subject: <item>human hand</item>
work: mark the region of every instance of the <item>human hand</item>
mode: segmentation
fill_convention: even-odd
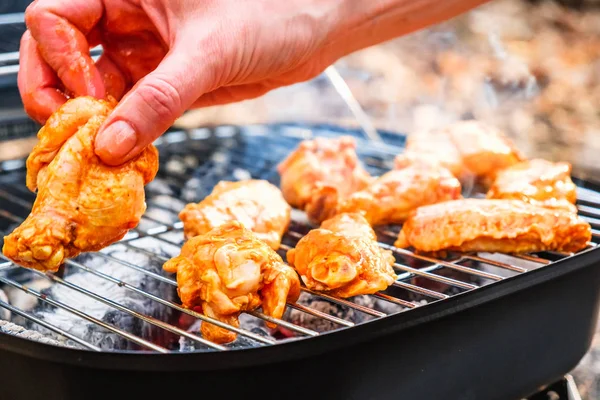
[[[343,55],[454,15],[485,0],[450,0],[436,6],[436,0],[298,0],[42,0],[37,0],[26,11],[27,31],[21,41],[21,65],[18,82],[25,109],[35,119],[43,123],[68,97],[86,95],[102,98],[110,96],[121,100],[98,134],[94,150],[104,162],[114,165],[127,161],[164,132],[188,108],[228,103],[257,97],[272,89],[313,78]],[[95,64],[89,55],[89,48],[102,44],[103,54]]]

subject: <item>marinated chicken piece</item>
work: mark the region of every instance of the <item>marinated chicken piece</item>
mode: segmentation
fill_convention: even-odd
[[[356,144],[354,138],[345,136],[335,139],[318,138],[308,141],[303,141],[295,151],[279,164],[278,171],[281,176],[281,186],[284,198],[292,206],[306,211],[309,220],[314,223],[318,223],[334,215],[338,202],[352,193],[366,187],[370,180],[370,176],[363,168],[356,154]]]
[[[589,224],[570,211],[559,209],[551,209],[516,200],[465,199],[435,204],[418,208],[404,224],[395,246],[402,248],[411,246],[420,251],[431,252],[446,250],[450,251],[519,253],[550,250],[570,252],[575,252],[584,248],[591,239],[591,229]]]
[[[571,164],[564,162],[556,163],[541,159],[532,159],[514,165],[500,172],[487,194],[488,199],[516,199],[553,208],[564,208],[573,212],[578,211],[574,205],[577,197],[576,186],[571,179]]]
[[[431,130],[412,133],[407,139],[406,146],[406,150],[395,158],[395,168],[399,170],[415,163],[429,165],[440,165],[446,168],[456,177],[461,177],[465,172],[463,162],[460,154],[447,132],[440,130]]]
[[[278,249],[283,235],[289,226],[291,209],[284,199],[279,189],[265,180],[246,180],[237,182],[222,181],[217,184],[210,195],[199,203],[191,203],[186,205],[179,215],[184,224],[184,234],[187,239],[207,232],[229,221],[237,220],[254,233],[274,250]]]
[[[344,298],[365,294],[372,294],[385,289],[393,283],[397,277],[393,270],[394,258],[391,251],[382,249],[378,246],[375,233],[367,221],[361,214],[353,213],[343,213],[323,222],[320,228],[312,230],[297,243],[296,248],[288,251],[287,260],[298,272],[308,288],[329,293]]]
[[[470,120],[456,122],[444,128],[412,134],[407,141],[406,151],[395,158],[395,168],[402,168],[414,163],[427,164],[440,164],[448,169],[457,177],[461,179],[468,175],[472,175],[489,184],[497,172],[515,164],[524,159],[523,155],[517,150],[512,142],[500,131],[481,122]]]
[[[52,115],[38,133],[39,141],[27,160],[27,185],[30,190],[37,191],[37,196],[30,214],[25,221],[4,239],[3,254],[14,262],[26,267],[46,271],[56,271],[66,258],[74,257],[82,252],[99,250],[121,239],[129,229],[136,227],[146,208],[144,186],[154,178],[158,169],[158,152],[154,146],[148,146],[139,156],[119,166],[107,166],[94,154],[94,140],[100,126],[115,104],[87,97],[80,97],[68,101]]]
[[[204,234],[193,237],[183,245],[180,256],[173,258],[163,265],[165,271],[177,273],[178,293],[184,307],[192,309],[198,309],[205,315],[239,328],[238,316],[240,312],[253,310],[262,305],[264,314],[280,319],[286,309],[286,302],[296,302],[300,293],[300,282],[295,271],[284,263],[280,256],[270,247],[239,222],[231,220]],[[203,337],[216,343],[227,343],[236,339],[236,333],[204,321],[201,326]]]
[[[478,121],[472,120],[460,121],[444,128],[454,143],[460,154],[465,168],[476,176],[484,181],[489,182],[494,179],[497,172],[513,165],[525,159],[523,155],[517,150],[515,146],[500,130]]]
[[[461,198],[461,187],[458,179],[453,176],[448,169],[438,165],[413,164],[405,168],[388,172],[376,179],[364,190],[354,193],[338,207],[338,212],[352,213],[353,212],[362,213],[371,225],[401,223],[407,218],[411,211],[420,206]]]

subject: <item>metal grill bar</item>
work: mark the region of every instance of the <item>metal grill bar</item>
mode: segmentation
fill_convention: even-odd
[[[18,223],[22,222],[22,219],[19,218],[10,213],[10,212],[0,209],[0,216],[1,216],[14,222]]]
[[[123,242],[118,242],[121,244],[128,248],[129,248],[133,250],[147,255],[154,259],[159,260],[164,263],[169,260],[169,258],[140,247],[138,246],[133,245],[127,241]]]
[[[474,269],[456,264],[436,259],[435,258],[417,254],[408,250],[398,248],[381,243],[381,247],[384,247],[389,249],[396,253],[403,255],[412,257],[421,260],[429,262],[462,272],[473,275],[492,280],[497,281],[504,279],[501,276],[491,273]]]
[[[600,219],[596,218],[589,217],[584,215],[579,216],[584,220],[589,223],[591,227],[596,229],[600,229]]]
[[[460,281],[450,278],[428,272],[424,270],[418,269],[413,268],[408,266],[397,263],[395,263],[394,268],[405,272],[409,272],[410,274],[427,278],[436,281],[460,288],[470,290],[475,289],[479,286],[476,285]]]
[[[600,211],[596,208],[585,205],[578,204],[580,205],[577,206],[580,216],[581,214],[586,215],[592,217],[600,218]]]
[[[522,267],[514,266],[509,264],[503,263],[488,259],[479,256],[464,254],[460,257],[463,259],[470,259],[476,261],[482,262],[502,268],[510,270],[516,272],[525,272],[528,270]],[[398,234],[388,230],[378,230],[378,232],[382,233],[389,237],[396,238]],[[439,263],[438,260],[434,263],[449,267],[441,261]],[[410,253],[416,256],[418,256],[414,258],[420,257],[411,251]],[[408,250],[402,249],[404,253],[405,252],[409,252]],[[489,279],[495,279],[497,278],[492,278],[486,277]],[[396,248],[394,248],[394,249],[401,250]]]
[[[77,285],[75,285],[52,274],[45,274],[37,272],[38,275],[47,277],[49,279],[62,285],[86,295],[113,308],[129,314],[146,322],[161,328],[178,335],[183,336],[193,341],[200,343],[217,350],[228,350],[223,346],[219,345],[164,322],[152,317],[140,313],[123,306],[120,304],[106,298],[98,295]]]
[[[296,303],[289,303],[288,306],[294,309],[310,314],[337,324],[342,325],[347,327],[351,327],[355,325],[353,322],[347,321],[343,319],[332,316],[328,314],[312,308]]]
[[[77,316],[127,339],[141,346],[154,351],[162,353],[168,353],[168,350],[164,348],[123,330],[115,327],[76,309],[62,302],[53,299],[33,289],[27,287],[7,278],[0,276],[0,281],[35,297],[39,300],[49,304],[55,307],[63,309]]]
[[[56,333],[75,342],[84,347],[90,350],[97,351],[101,351],[100,348],[81,339],[43,320],[25,312],[1,300],[0,301],[0,307],[4,308],[43,327]]]
[[[396,287],[402,288],[411,291],[415,293],[422,294],[432,298],[439,299],[445,299],[450,296],[431,290],[414,285],[405,282],[399,281],[395,281],[392,285]]]
[[[317,292],[307,288],[303,287],[300,289],[305,292],[338,304],[349,307],[362,312],[369,315],[377,317],[383,317],[387,314],[371,309],[371,308],[354,303],[347,300],[328,295],[329,294]]]
[[[2,197],[12,202],[28,209],[31,208],[32,204],[31,203],[24,200],[5,191],[1,189],[0,190],[0,197]]]
[[[181,247],[183,243],[176,243],[157,235],[164,233],[182,230],[182,228],[177,228],[163,224],[163,225],[154,229],[159,232],[151,234],[147,234],[140,230],[136,230],[141,233],[137,238],[133,238],[127,241],[128,242],[139,239],[147,237],[152,237],[152,238],[172,246]],[[137,250],[138,246],[132,245],[128,243],[128,247],[136,248]],[[158,230],[163,227],[166,227],[167,229],[159,231]],[[153,254],[155,253],[150,253]]]
[[[463,255],[464,258],[472,260],[499,267],[512,271],[522,273],[529,271],[525,268],[501,262],[487,258],[476,255]]]
[[[563,257],[569,257],[574,255],[576,253],[570,252],[566,252],[551,250],[553,251],[546,251],[546,253],[555,255]]]
[[[288,251],[294,248],[283,243],[280,243],[280,250],[283,250],[287,252]]]
[[[316,332],[308,330],[280,319],[273,318],[262,313],[255,311],[251,313],[247,312],[249,314],[269,322],[272,322],[289,329],[310,336],[314,336]],[[169,278],[157,274],[135,265],[106,254],[100,253],[103,257],[117,262],[123,265],[134,269],[147,275],[164,282],[177,287],[177,282]],[[136,246],[132,246],[128,246],[136,251],[140,250],[145,253],[153,256],[154,254]],[[303,311],[313,314],[318,311],[305,307]],[[163,238],[152,236],[153,238],[161,239]],[[170,244],[175,244],[174,242],[166,241]],[[333,323],[338,321],[332,320]],[[288,305],[292,305],[289,302]]]
[[[401,299],[394,297],[381,293],[376,293],[375,296],[376,297],[383,299],[389,302],[409,308],[413,308],[417,307],[415,304]]]
[[[147,269],[128,262],[120,259],[111,255],[101,252],[97,252],[96,254],[108,260],[116,262],[124,266],[135,270],[149,276],[153,278],[172,285],[177,286],[177,283],[171,279],[155,273]]]
[[[175,242],[167,239],[160,236],[150,236],[164,243],[175,246],[181,247],[183,243],[179,242]],[[183,229],[172,229],[174,230],[170,230],[170,232],[178,231]]]
[[[251,311],[245,311],[245,313],[264,320],[268,322],[273,323],[286,328],[302,334],[308,336],[318,336],[318,332],[290,323],[286,321],[269,316],[255,310]]]
[[[318,332],[293,324],[284,320],[269,316],[257,310],[247,311],[244,312],[262,320],[276,324],[280,326],[301,334],[308,336],[314,336],[318,335]]]
[[[217,326],[234,332],[265,344],[273,344],[275,341],[242,329],[234,327],[215,319],[182,307],[172,302],[161,298],[136,287],[111,276],[95,270],[72,260],[66,260],[67,265],[73,266],[112,282],[120,286],[167,306],[194,317],[210,323]]]
[[[552,263],[552,261],[536,256],[524,254],[511,254],[511,256],[517,258],[541,264],[547,265]]]
[[[309,330],[283,320],[272,317],[257,311],[250,312],[246,311],[244,312],[269,322],[275,323],[281,326],[299,333],[310,336],[314,336],[316,332]],[[117,258],[108,255],[104,255],[128,267],[134,267],[134,269],[147,275],[153,278],[158,279],[171,285],[177,288],[177,283],[175,280],[165,277],[159,275],[145,269],[136,266],[130,263],[122,261]],[[140,247],[128,245],[136,251],[140,251],[145,254],[159,256]],[[168,260],[168,258],[160,256],[160,259],[165,258]]]
[[[183,222],[179,221],[173,224],[166,224],[162,221],[156,219],[146,215],[142,216],[146,219],[161,225],[164,225],[165,228],[169,230],[178,229],[182,229],[183,227]],[[173,213],[175,212],[171,211],[169,211]]]

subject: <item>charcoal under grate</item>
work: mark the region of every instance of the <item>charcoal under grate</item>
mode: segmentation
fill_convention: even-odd
[[[177,297],[175,277],[162,271],[162,263],[178,253],[183,240],[182,224],[177,214],[187,202],[200,201],[221,180],[265,179],[278,186],[280,180],[275,166],[303,140],[317,136],[330,137],[353,134],[358,142],[358,155],[371,175],[379,175],[391,168],[394,156],[402,151],[405,138],[401,135],[381,131],[383,142],[365,141],[359,131],[322,125],[273,124],[241,127],[227,126],[168,132],[155,143],[160,151],[160,168],[156,179],[146,187],[147,210],[139,225],[121,241],[99,252],[84,254],[67,262],[57,274],[46,274],[21,268],[0,257],[0,289],[7,293],[8,300],[0,298],[0,311],[10,315],[10,321],[50,338],[56,343],[94,351],[193,352],[239,349],[276,344],[313,337],[334,330],[349,329],[356,325],[443,301],[538,268],[552,268],[553,262],[580,255],[558,252],[515,255],[474,253],[449,255],[444,259],[433,258],[393,247],[399,226],[387,226],[376,229],[381,246],[394,252],[397,261],[394,267],[399,275],[398,280],[384,292],[350,299],[340,299],[304,288],[299,303],[291,304],[281,320],[267,316],[259,310],[242,314],[240,328],[232,327],[181,307]],[[27,216],[35,198],[24,186],[25,169],[23,159],[0,164],[0,234],[7,234]],[[585,251],[597,251],[595,242],[600,241],[600,194],[579,181],[579,213],[593,226],[593,241]],[[237,341],[223,346],[204,340],[198,332],[199,321],[209,321],[238,333]],[[294,210],[289,231],[284,237],[279,253],[285,258],[285,252],[311,229],[302,212]],[[273,330],[266,328],[265,321],[275,322],[279,327]],[[477,188],[466,188],[467,195],[478,196]]]

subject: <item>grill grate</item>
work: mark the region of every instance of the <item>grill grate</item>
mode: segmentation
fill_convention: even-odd
[[[373,319],[384,318],[391,313],[404,312],[497,282],[539,267],[547,267],[555,261],[578,256],[570,253],[552,252],[525,255],[471,254],[450,255],[445,259],[436,259],[391,246],[400,227],[392,226],[376,229],[381,246],[393,251],[397,260],[394,266],[400,278],[385,292],[369,296],[370,302],[337,298],[303,288],[304,295],[362,315],[361,321],[313,307],[309,301],[288,305],[288,311],[283,319],[274,319],[257,310],[246,314],[249,318],[276,323],[282,331],[292,332],[294,336],[270,335],[244,326],[236,328],[180,306],[173,295],[177,285],[172,275],[161,272],[160,265],[177,253],[183,240],[182,225],[176,215],[186,202],[202,200],[219,180],[236,180],[250,178],[266,179],[277,186],[280,179],[274,167],[302,140],[317,136],[333,137],[342,134],[354,135],[359,142],[358,153],[370,174],[378,175],[390,168],[394,156],[400,152],[404,143],[402,136],[381,132],[383,142],[363,141],[359,131],[323,126],[310,127],[288,124],[244,126],[169,132],[156,142],[161,154],[161,166],[156,180],[147,186],[147,211],[140,224],[121,241],[100,252],[81,256],[66,262],[64,269],[55,274],[46,274],[17,267],[4,258],[0,258],[0,282],[4,287],[24,293],[36,300],[36,305],[63,311],[94,326],[100,332],[109,332],[129,342],[127,349],[164,353],[174,351],[210,351],[271,345],[318,335],[324,331],[312,326],[304,326],[290,319],[290,310],[330,324],[336,329],[346,329]],[[24,162],[13,161],[0,164],[0,233],[8,233],[27,216],[35,196],[24,188]],[[32,328],[52,332],[64,338],[71,345],[93,351],[111,351],[111,346],[100,346],[54,323],[32,308],[20,307],[0,300],[0,307],[28,321]],[[135,333],[80,307],[82,299],[92,300],[155,329],[151,336]],[[240,338],[232,345],[218,345],[203,339],[196,330],[182,327],[181,318],[206,321],[238,333]],[[152,306],[141,311],[126,304],[127,298],[111,298],[70,279],[75,274],[83,274],[104,284],[117,286],[130,296],[150,302]],[[578,212],[592,225],[594,242],[600,241],[600,194],[580,186]],[[282,257],[310,228],[301,212],[294,210],[289,232],[285,235],[279,252]],[[120,269],[134,272],[149,280],[140,284],[97,268],[99,262],[117,264]],[[173,341],[156,341],[157,331],[193,342],[193,347],[173,348]],[[69,301],[55,296],[48,290],[56,287],[67,288],[78,295]],[[135,262],[120,256],[125,253],[121,249],[147,261]],[[37,280],[46,280],[46,289],[36,289],[29,283]],[[148,312],[157,306],[169,311],[159,315]],[[147,282],[161,288],[158,293]],[[592,242],[587,250],[597,246]]]

